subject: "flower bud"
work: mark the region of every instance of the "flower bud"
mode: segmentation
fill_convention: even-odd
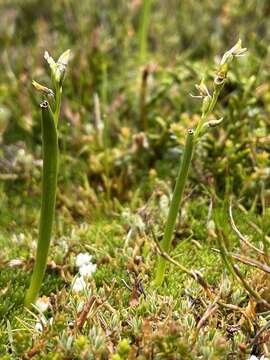
[[[61,86],[65,77],[66,69],[70,56],[70,50],[66,50],[59,58],[57,62],[56,63],[52,57],[51,57],[47,51],[45,52],[44,57],[48,63],[51,69],[53,81],[57,84]]]
[[[203,127],[206,128],[211,127],[215,127],[222,123],[223,119],[223,116],[222,118],[208,121],[209,122],[204,123]]]
[[[34,80],[33,79],[32,84],[36,90],[44,94],[45,95],[51,96],[54,97],[54,92],[50,89],[40,84]]]

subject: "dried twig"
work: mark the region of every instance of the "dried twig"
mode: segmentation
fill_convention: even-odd
[[[231,226],[233,230],[241,241],[246,245],[251,248],[257,252],[261,255],[264,255],[264,251],[261,250],[251,243],[250,242],[247,237],[242,234],[241,233],[237,227],[234,221],[232,213],[232,201],[230,201],[229,208],[229,217]]]
[[[218,307],[218,303],[221,297],[221,296],[223,289],[223,285],[222,283],[219,292],[212,303],[210,303],[205,312],[198,323],[196,328],[194,337],[193,341],[195,342],[197,337],[200,330],[207,320],[213,313],[217,311]]]
[[[94,295],[92,295],[88,300],[84,306],[83,310],[82,311],[77,319],[76,324],[76,328],[80,331],[82,328],[87,318],[88,314],[96,301],[96,296]]]
[[[230,252],[228,252],[228,255],[242,263],[248,265],[255,267],[269,274],[270,274],[270,267],[254,259],[240,255]],[[214,251],[218,253],[220,253],[220,250],[216,249],[211,249]]]
[[[264,236],[266,240],[270,243],[270,237],[266,235],[264,235],[262,230],[259,226],[252,221],[248,219],[247,218],[247,223],[259,234]],[[239,204],[237,204],[237,206],[240,210],[246,214],[249,212],[244,208],[244,206],[240,204]]]
[[[217,231],[218,235],[217,238],[220,249],[220,253],[223,260],[228,270],[243,287],[251,297],[255,299],[258,303],[262,304],[268,308],[270,308],[270,304],[262,298],[258,292],[251,287],[242,274],[237,266],[233,263],[233,259],[228,252],[228,251],[225,244],[224,237],[225,236],[222,230],[218,227],[217,226]]]

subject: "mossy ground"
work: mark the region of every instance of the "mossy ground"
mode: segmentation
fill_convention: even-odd
[[[254,252],[241,243],[230,225],[228,209],[232,198],[234,219],[242,234],[248,234],[250,242],[262,249],[263,236],[269,236],[269,118],[270,114],[269,5],[267,1],[152,1],[147,54],[139,54],[139,32],[142,1],[60,1],[12,0],[0,5],[4,21],[0,28],[1,65],[0,86],[0,351],[1,359],[226,359],[245,359],[251,354],[260,355],[269,353],[269,310],[255,300],[226,268],[217,250],[222,238],[231,252],[257,260],[267,265],[267,258]],[[60,125],[60,167],[56,217],[47,270],[40,294],[50,305],[43,314],[36,309],[26,310],[23,303],[33,267],[39,218],[41,179],[41,150],[39,100],[30,85],[33,78],[49,85],[49,77],[44,69],[43,52],[47,50],[56,57],[69,47],[73,54],[65,82]],[[174,237],[171,257],[190,270],[199,271],[208,286],[181,271],[178,266],[169,262],[163,287],[157,289],[153,284],[157,257],[157,248],[154,238],[161,239],[171,194],[183,148],[186,129],[197,124],[201,104],[188,96],[202,77],[211,85],[216,69],[215,57],[220,56],[235,43],[240,35],[249,55],[232,65],[227,82],[214,114],[216,118],[224,117],[223,124],[206,134],[196,149]],[[235,261],[248,284],[266,301],[270,301],[268,273]],[[78,274],[76,255],[89,252],[98,269],[86,282],[86,289],[77,293],[72,286]],[[104,132],[96,124],[97,105],[94,94],[98,94]]]

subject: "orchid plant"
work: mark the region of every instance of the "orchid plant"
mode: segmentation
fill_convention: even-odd
[[[194,131],[192,128],[187,131],[186,140],[184,150],[179,168],[177,179],[166,222],[163,238],[161,242],[161,248],[164,252],[169,253],[171,246],[173,235],[178,214],[190,167],[195,147],[203,135],[209,128],[217,126],[221,123],[223,119],[215,120],[209,120],[209,116],[213,111],[216,105],[217,101],[226,81],[229,65],[234,58],[243,56],[246,53],[247,49],[243,47],[240,39],[229,51],[225,52],[219,64],[216,76],[214,80],[212,95],[202,79],[200,85],[196,85],[199,94],[193,97],[198,98],[202,100],[201,117]],[[157,287],[162,285],[164,279],[166,267],[166,258],[159,256],[155,280],[155,284]]]
[[[58,144],[58,124],[59,120],[61,103],[62,87],[66,72],[67,65],[70,57],[70,51],[66,50],[59,58],[56,63],[46,50],[44,57],[50,67],[53,90],[42,85],[35,81],[31,82],[36,90],[42,93],[45,98],[43,102],[40,104],[41,112],[42,140],[43,163],[42,180],[42,198],[39,225],[39,231],[37,249],[34,268],[30,285],[25,298],[25,304],[28,308],[36,301],[41,287],[46,267],[54,219],[57,184],[59,151]]]

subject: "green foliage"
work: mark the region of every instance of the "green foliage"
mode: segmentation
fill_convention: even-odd
[[[268,2],[252,0],[152,1],[147,26],[141,28],[142,8],[149,1],[67,0],[41,2],[37,0],[10,0],[1,3],[0,46],[0,234],[0,357],[4,359],[28,358],[45,359],[106,359],[110,358],[167,359],[246,359],[250,353],[259,356],[266,352],[268,333],[267,327],[260,333],[269,320],[269,310],[254,300],[238,280],[226,271],[218,250],[218,241],[221,230],[227,253],[245,256],[266,265],[265,257],[246,247],[231,228],[228,212],[229,199],[233,198],[233,216],[239,231],[261,250],[269,233],[269,118],[270,114],[269,59],[270,24]],[[40,99],[31,85],[33,77],[41,83],[45,92],[50,88],[50,78],[44,68],[43,53],[45,49],[58,56],[67,48],[72,49],[72,57],[65,83],[65,93],[59,126],[60,168],[57,201],[57,213],[46,274],[40,293],[49,304],[43,314],[35,308],[30,313],[23,308],[23,296],[28,285],[35,255],[41,192],[40,188],[42,163],[41,128],[38,106]],[[245,58],[231,64],[227,80],[213,114],[216,119],[223,117],[223,124],[204,135],[195,150],[192,166],[172,241],[171,258],[190,270],[198,271],[209,285],[212,300],[198,281],[172,264],[168,268],[163,291],[157,290],[151,283],[157,253],[152,233],[161,241],[179,159],[183,155],[185,131],[199,122],[200,103],[188,96],[200,78],[208,88],[214,79],[221,56],[240,37],[249,51]],[[248,285],[266,301],[270,303],[268,274],[253,266],[244,264],[232,258]],[[80,276],[75,257],[80,253],[89,253],[97,269],[93,275],[85,278],[86,288],[78,292],[73,290],[74,279]],[[138,61],[140,32],[143,52],[147,49],[143,63]],[[93,296],[97,297],[83,319],[82,315]],[[200,323],[212,305],[214,310],[204,323]],[[52,81],[61,80],[57,72]]]

